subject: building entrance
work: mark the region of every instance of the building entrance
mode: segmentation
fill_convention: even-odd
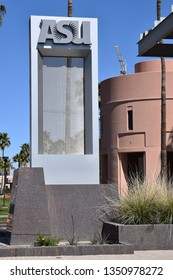
[[[137,177],[142,181],[144,180],[145,174],[145,153],[143,152],[136,152],[132,153],[121,153],[120,156],[122,169],[121,176],[121,186],[122,188],[131,187],[132,185],[133,180]]]
[[[133,179],[137,177],[141,180],[143,181],[144,179],[144,153],[142,152],[136,152],[134,153],[128,153],[127,156],[127,168],[128,184],[130,184]]]
[[[173,152],[167,152],[167,166],[168,178],[169,178],[173,179]]]

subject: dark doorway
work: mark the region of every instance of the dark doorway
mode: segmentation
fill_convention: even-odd
[[[167,152],[167,167],[168,177],[169,179],[173,179],[173,152]]]
[[[102,175],[101,173],[102,180],[101,180],[103,184],[107,184],[108,182],[108,155],[104,154],[106,155],[102,155],[102,161],[101,165],[102,163],[102,169],[101,167],[102,171]]]
[[[136,152],[134,153],[128,153],[127,156],[127,172],[129,184],[130,184],[131,180],[132,180],[137,177],[142,181],[144,180],[144,153],[142,152]]]

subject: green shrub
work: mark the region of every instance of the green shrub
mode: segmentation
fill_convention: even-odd
[[[48,237],[43,236],[45,235],[39,234],[35,242],[34,241],[34,246],[38,247],[39,246],[57,246],[61,240],[62,239],[60,239],[53,237],[50,236]]]
[[[11,189],[7,188],[6,187],[5,193],[7,194],[11,194]]]
[[[142,180],[137,177],[130,180],[130,187],[127,193],[118,199],[114,200],[111,198],[105,198],[105,203],[102,209],[102,216],[107,218],[109,221],[118,223],[129,224],[164,224],[173,223],[173,191],[172,182],[159,177],[155,177],[151,180]]]

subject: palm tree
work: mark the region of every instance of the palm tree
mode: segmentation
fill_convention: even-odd
[[[68,0],[68,17],[72,17],[72,0]]]
[[[18,153],[12,158],[13,162],[18,163],[18,168],[22,167],[21,166],[21,157],[19,153]]]
[[[3,159],[4,155],[5,148],[10,146],[11,144],[10,139],[8,135],[8,133],[3,133],[5,132],[1,133],[0,134],[0,148],[2,151],[2,157]],[[2,169],[2,175],[1,186],[1,190],[2,192],[3,180],[3,171]]]
[[[17,162],[18,164],[18,168],[22,167],[26,167],[30,160],[30,147],[28,143],[23,143],[25,144],[21,145],[21,149],[19,153],[16,154],[13,158],[13,162]]]
[[[2,158],[0,156],[0,173],[2,173],[4,167],[4,163]]]
[[[4,5],[0,5],[0,26],[1,26],[3,21],[3,17],[6,13],[6,9]]]
[[[167,162],[166,140],[166,71],[165,58],[163,57],[159,58],[161,59],[161,177],[166,176]],[[161,17],[161,4],[162,0],[157,0],[157,20],[160,21]],[[163,41],[159,42],[162,43],[162,42]]]
[[[1,133],[0,134],[0,148],[2,151],[2,158],[4,156],[4,152],[5,148],[10,146],[11,144],[10,139],[8,135],[8,133],[3,133],[5,132]]]
[[[161,14],[161,4],[162,0],[157,0],[157,8],[156,6],[157,10],[157,20],[159,20],[160,22]]]
[[[26,167],[30,160],[30,147],[28,143],[23,143],[25,144],[21,145],[21,149],[20,154],[22,161],[23,168],[24,167]]]
[[[71,123],[71,87],[70,83],[71,79],[71,73],[72,59],[71,57],[67,57],[67,71],[66,88],[66,114],[65,131],[65,152],[66,154],[70,154],[70,141]],[[68,17],[72,17],[72,0],[68,0]]]
[[[8,158],[6,162],[6,172],[9,173],[10,173],[10,170],[13,169],[14,169],[14,167],[10,159]],[[4,161],[0,156],[0,172],[4,171]]]

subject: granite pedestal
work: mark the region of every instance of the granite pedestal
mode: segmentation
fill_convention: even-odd
[[[39,233],[58,237],[67,240],[73,238],[73,234],[79,241],[86,240],[90,240],[96,232],[101,234],[102,222],[100,222],[97,214],[99,206],[102,205],[105,196],[111,195],[111,191],[107,185],[45,185],[43,169],[41,168],[20,168],[22,169],[15,170],[12,191],[12,196],[10,210],[10,214],[11,222],[8,227],[8,228],[11,233],[10,245],[21,245],[32,244],[37,237]]]

